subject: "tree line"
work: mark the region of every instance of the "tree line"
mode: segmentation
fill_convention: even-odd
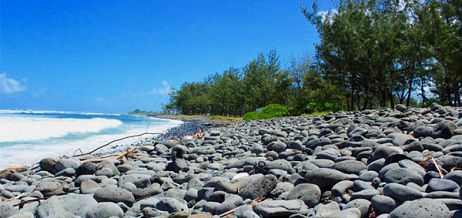
[[[170,95],[172,101],[163,108],[168,112],[189,114],[240,115],[255,110],[269,104],[287,105],[292,115],[317,111],[354,110],[378,107],[393,107],[397,104],[416,105],[424,106],[436,101],[444,105],[461,106],[462,84],[462,8],[461,1],[453,0],[342,0],[337,2],[337,8],[327,13],[319,11],[315,3],[310,7],[301,7],[302,14],[307,18],[308,22],[316,27],[320,40],[316,47],[316,54],[314,58],[305,57],[294,59],[284,68],[280,62],[279,57],[275,51],[259,55],[242,68],[231,68],[219,74],[215,74],[200,82],[187,82]]]

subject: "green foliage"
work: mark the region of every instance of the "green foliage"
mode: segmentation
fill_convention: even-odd
[[[327,14],[319,12],[315,3],[312,9],[303,8],[303,13],[311,24],[315,26],[319,34],[320,42],[316,46],[316,59],[305,57],[292,60],[287,68],[282,65],[276,52],[272,51],[266,54],[260,54],[241,68],[231,68],[220,74],[216,74],[202,82],[184,83],[179,90],[172,92],[170,103],[165,106],[165,111],[186,114],[203,114],[233,116],[240,116],[244,114],[246,119],[262,119],[280,116],[319,113],[342,110],[357,110],[378,107],[393,107],[397,103],[410,105],[428,105],[434,101],[450,105],[461,106],[462,82],[462,28],[460,1],[452,0],[405,1],[385,0],[338,0],[337,9]],[[270,109],[272,104],[286,105],[285,111],[253,112],[258,108]]]
[[[398,1],[386,0],[382,1],[364,0],[340,0],[336,13],[318,13],[316,3],[311,10],[304,8],[303,12],[308,20],[317,28],[321,41],[316,47],[317,52],[325,79],[329,79],[336,87],[338,96],[343,96],[348,110],[361,109],[379,106],[388,106],[393,107],[396,101],[410,105],[414,93],[419,90],[422,101],[428,100],[425,94],[425,88],[434,84],[434,92],[444,104],[461,105],[462,79],[461,69],[462,48],[461,37],[462,29],[461,20],[462,8],[459,1],[440,1],[436,0],[422,1]]]
[[[341,105],[335,103],[327,102],[320,103],[314,102],[310,102],[305,106],[305,110],[304,113],[308,113],[308,114],[316,112],[336,112],[342,110],[342,109]]]
[[[278,104],[271,104],[266,106],[259,111],[245,113],[243,119],[246,120],[252,120],[267,119],[281,117],[288,116],[289,114],[289,109],[285,106]]]

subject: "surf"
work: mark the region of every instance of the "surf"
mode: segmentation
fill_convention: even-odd
[[[165,132],[170,128],[180,125],[181,121],[159,119],[147,117],[143,117],[120,114],[111,114],[79,112],[43,111],[19,110],[0,110],[0,168],[6,167],[12,164],[30,165],[45,157],[59,157],[64,155],[71,156],[77,152],[88,151],[108,142],[117,139],[146,132],[154,132],[161,133]],[[144,143],[153,138],[153,136],[136,137],[121,141],[107,148],[105,152],[109,152],[117,146],[118,149],[122,149],[127,146],[137,144]]]

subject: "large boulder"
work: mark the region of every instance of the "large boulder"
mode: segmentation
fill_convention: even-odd
[[[39,162],[39,165],[41,169],[49,172],[52,173],[54,172],[54,169],[56,162],[57,161],[52,158],[45,158],[43,159]]]
[[[59,172],[67,168],[69,168],[78,169],[78,168],[81,164],[79,160],[75,159],[59,159],[54,166],[54,168],[55,172]]]
[[[108,187],[104,187],[106,188],[101,188],[94,193],[94,198],[99,202],[113,202],[115,203],[122,202],[128,205],[132,205],[135,201],[134,195],[129,191],[124,189],[118,188]]]
[[[122,217],[124,213],[122,209],[116,204],[112,202],[102,202],[104,203],[99,203],[88,208],[87,212],[86,213],[86,218],[97,218],[116,217]]]
[[[85,217],[88,209],[89,208],[97,204],[96,200],[89,195],[73,194],[67,194],[69,195],[58,196],[54,196],[48,199],[41,203],[36,212],[36,216],[40,218],[50,217],[59,218],[75,217],[76,216]]]
[[[159,200],[155,206],[157,209],[168,212],[169,213],[181,212],[188,211],[188,208],[185,202],[180,202],[179,200],[172,198],[163,198]]]
[[[423,199],[419,199],[411,201],[407,201],[392,211],[389,216],[391,218],[411,218],[421,217],[444,218],[448,218],[452,217],[449,209],[442,201],[431,199],[425,198],[421,198]]]
[[[392,183],[385,185],[383,189],[383,194],[394,199],[402,202],[407,201],[418,199],[423,197],[423,193],[415,189],[408,186],[403,185],[395,183]]]
[[[323,190],[330,189],[337,183],[341,181],[346,180],[357,178],[357,176],[351,176],[353,175],[346,174],[334,169],[322,168],[318,168],[320,169],[316,169],[309,171],[305,172],[304,176],[303,174],[305,181],[309,183],[315,184],[321,188]]]
[[[454,131],[457,127],[455,123],[448,121],[444,121],[440,122],[434,127],[433,132],[433,137],[436,138],[442,138],[447,139],[451,138],[454,134]]]
[[[296,186],[288,193],[287,198],[289,200],[299,199],[304,201],[305,204],[309,207],[313,207],[319,203],[321,196],[321,189],[316,185],[314,184],[304,183]]]
[[[37,184],[35,190],[40,192],[45,196],[50,196],[55,195],[64,194],[63,188],[65,183],[63,181],[51,179],[44,179]]]
[[[351,174],[359,174],[359,172],[367,168],[366,164],[362,163],[364,162],[353,160],[346,160],[336,163],[334,166],[335,169],[340,171],[344,173]]]
[[[388,183],[397,183],[405,185],[406,184],[410,182],[413,182],[419,185],[423,185],[424,181],[423,177],[415,170],[408,168],[398,168],[394,169],[391,169],[386,172],[383,176],[384,177],[384,181]]]
[[[302,200],[276,200],[268,199],[258,204],[254,207],[254,211],[258,214],[265,218],[268,217],[288,217],[294,214],[300,213],[301,214],[307,214],[308,212],[308,208],[304,203]]]
[[[250,181],[239,191],[239,195],[244,199],[254,199],[258,197],[265,197],[275,188],[277,183],[277,178],[273,175],[271,175],[265,176],[262,175],[252,181]]]
[[[17,208],[12,206],[8,204],[0,204],[0,218],[6,218],[14,215],[20,212],[19,211]]]

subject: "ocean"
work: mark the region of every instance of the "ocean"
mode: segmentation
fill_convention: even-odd
[[[181,121],[159,119],[139,116],[120,114],[86,113],[54,111],[14,110],[0,110],[0,170],[11,165],[24,165],[29,166],[46,157],[52,157],[56,158],[65,155],[70,156],[81,151],[87,152],[99,146],[116,139],[131,135],[139,134],[147,132],[164,132],[168,129],[180,125]],[[128,145],[145,141],[149,138],[153,138],[152,134],[141,137],[137,137],[128,139],[115,143],[109,147],[117,145]]]

